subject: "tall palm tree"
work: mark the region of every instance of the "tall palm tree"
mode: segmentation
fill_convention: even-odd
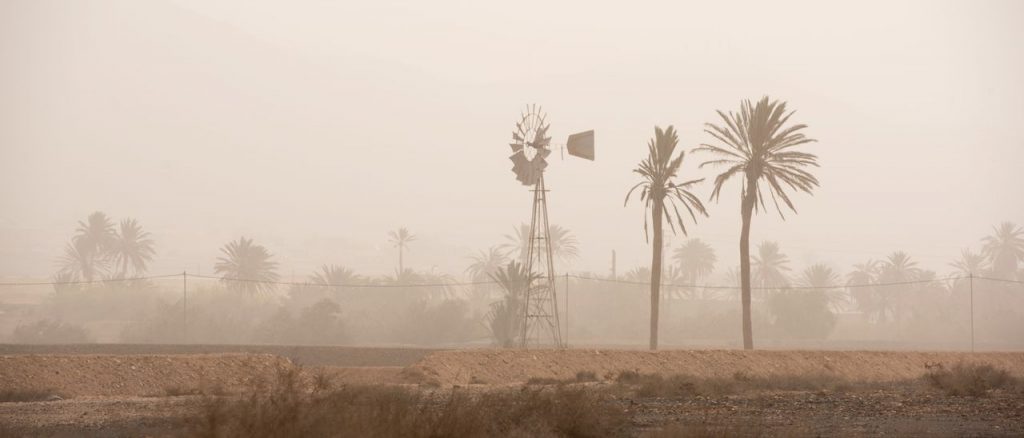
[[[149,238],[150,233],[144,231],[135,219],[128,218],[121,221],[119,230],[115,232],[109,251],[117,270],[116,275],[123,278],[128,272],[130,268],[136,276],[146,272],[148,262],[152,260],[154,253],[154,242]]]
[[[983,253],[988,260],[995,274],[1001,278],[1012,278],[1017,270],[1018,262],[1024,260],[1024,229],[1010,222],[1004,222],[993,228],[994,233],[983,238]]]
[[[405,272],[403,256],[405,250],[410,242],[416,240],[416,236],[411,233],[404,227],[400,227],[400,228],[389,233],[389,242],[398,248],[399,253],[398,272],[401,273]]]
[[[721,111],[716,111],[726,125],[705,124],[705,131],[723,145],[702,144],[694,150],[712,154],[716,158],[700,164],[716,166],[724,165],[729,167],[715,179],[711,199],[718,200],[724,183],[738,175],[742,177],[741,206],[742,225],[740,240],[740,259],[744,349],[753,349],[753,338],[751,320],[751,298],[749,241],[751,221],[753,213],[767,208],[763,193],[767,191],[776,210],[782,215],[779,199],[791,210],[796,211],[786,189],[809,193],[820,184],[815,176],[803,169],[809,166],[818,167],[816,155],[793,150],[797,146],[816,141],[799,133],[807,126],[802,124],[785,126],[794,112],[786,112],[786,103],[764,97],[756,105],[748,100],[742,102],[739,112],[726,114]]]
[[[266,248],[261,245],[254,244],[252,239],[241,237],[237,240],[229,242],[220,249],[223,255],[217,259],[214,269],[231,290],[251,294],[258,294],[273,291],[276,286],[272,283],[280,279],[276,271],[277,263],[271,260],[272,255]]]
[[[708,215],[700,199],[689,190],[704,179],[703,178],[676,184],[674,180],[678,175],[686,152],[680,150],[678,156],[673,157],[678,143],[678,137],[673,127],[669,126],[666,130],[655,127],[655,137],[651,139],[648,145],[648,154],[633,171],[641,176],[642,181],[631,188],[625,197],[624,206],[628,203],[631,194],[640,188],[640,199],[644,206],[644,236],[648,238],[647,210],[650,210],[650,217],[653,224],[653,249],[651,275],[650,349],[655,350],[658,344],[658,319],[662,262],[663,238],[663,222],[667,222],[674,234],[678,223],[679,230],[683,235],[687,234],[680,208],[686,211],[695,223],[697,214]]]
[[[758,248],[758,255],[753,257],[753,281],[758,287],[767,288],[774,288],[788,286],[789,282],[788,274],[791,270],[789,266],[790,261],[786,255],[781,252],[778,243],[771,241],[763,241]]]
[[[549,228],[549,235],[553,258],[558,262],[567,263],[578,257],[578,240],[569,229],[553,223]],[[529,224],[520,224],[513,233],[504,235],[506,242],[498,247],[506,251],[506,257],[511,257],[515,255],[520,263],[525,264],[529,248]]]

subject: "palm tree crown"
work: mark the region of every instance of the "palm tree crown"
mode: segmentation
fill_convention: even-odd
[[[484,281],[504,266],[507,262],[508,258],[498,247],[493,246],[486,250],[481,250],[478,255],[471,256],[473,263],[466,269],[466,273],[472,281]]]
[[[1010,222],[1004,222],[994,228],[994,233],[982,239],[983,245],[983,253],[997,274],[1009,278],[1016,272],[1018,262],[1024,260],[1024,229]]]
[[[986,270],[986,258],[984,255],[976,253],[969,249],[962,249],[960,258],[951,263],[950,266],[954,268],[956,273],[961,276],[980,275]]]
[[[116,236],[116,232],[112,221],[105,213],[97,211],[89,215],[86,221],[79,221],[74,240],[82,243],[98,252],[105,252],[112,244]]]
[[[811,193],[819,184],[816,177],[802,168],[809,166],[818,167],[816,155],[793,150],[796,146],[817,141],[798,132],[808,126],[801,124],[785,126],[794,112],[786,112],[786,102],[772,101],[766,96],[755,105],[748,100],[742,102],[740,112],[726,114],[721,111],[716,111],[725,123],[724,127],[707,122],[705,131],[725,146],[702,144],[694,151],[704,151],[718,157],[700,164],[701,168],[708,165],[717,166],[725,165],[729,168],[715,178],[711,199],[717,199],[725,182],[737,175],[742,175],[746,182],[741,197],[752,199],[754,211],[759,211],[767,206],[762,194],[761,180],[765,181],[774,204],[781,216],[782,211],[778,204],[780,198],[792,211],[797,211],[783,185],[795,190]]]
[[[689,189],[705,179],[701,178],[676,184],[674,180],[678,174],[685,155],[685,151],[679,151],[679,155],[673,158],[678,141],[678,136],[672,125],[663,131],[660,127],[655,127],[655,136],[648,144],[648,156],[632,171],[640,175],[642,181],[633,186],[627,194],[624,205],[628,204],[629,197],[640,188],[640,198],[647,210],[662,210],[665,220],[673,231],[676,231],[675,224],[679,224],[679,229],[684,235],[687,233],[679,207],[682,206],[694,222],[696,222],[696,213],[707,215],[704,205]],[[647,217],[645,213],[644,230],[645,240],[648,236],[648,226]],[[652,221],[659,224],[663,218],[659,217],[652,217]]]
[[[571,261],[577,257],[579,252],[577,239],[570,230],[557,224],[551,224],[549,228],[549,238],[554,259],[563,263]],[[515,228],[513,233],[504,235],[507,242],[498,247],[506,251],[506,257],[517,256],[520,263],[526,263],[529,246],[528,247],[530,229],[529,224],[524,223]]]
[[[149,238],[150,234],[144,231],[135,219],[128,218],[121,221],[119,230],[115,232],[110,248],[111,256],[120,276],[124,276],[131,269],[133,273],[137,275],[145,273],[148,264],[155,253],[154,248],[154,242]]]
[[[712,247],[698,238],[688,240],[675,250],[674,255],[674,259],[680,267],[683,282],[695,283],[711,274],[714,270],[717,259],[716,253]]]
[[[254,244],[252,239],[241,237],[237,240],[228,243],[220,249],[224,256],[219,257],[214,269],[228,285],[230,289],[245,293],[256,294],[273,291],[275,285],[271,283],[277,281],[279,277],[275,270],[278,264],[271,260],[272,255],[266,248],[261,245]]]

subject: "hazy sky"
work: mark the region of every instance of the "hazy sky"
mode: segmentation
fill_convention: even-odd
[[[153,272],[210,271],[220,245],[241,235],[252,236],[277,254],[285,278],[305,275],[319,263],[341,263],[372,275],[392,272],[395,252],[386,243],[386,231],[405,225],[419,236],[406,258],[408,267],[460,274],[473,252],[501,242],[514,225],[529,220],[530,193],[513,178],[507,142],[519,112],[528,102],[545,105],[557,143],[572,131],[597,130],[597,161],[554,158],[548,174],[551,221],[574,230],[583,254],[572,269],[607,272],[611,250],[618,251],[620,271],[649,262],[639,205],[621,205],[655,126],[675,125],[687,150],[709,139],[701,127],[744,99],[769,95],[786,100],[817,142],[806,149],[819,155],[821,188],[812,196],[797,195],[799,215],[761,215],[754,220],[752,240],[777,239],[798,267],[821,260],[845,272],[851,263],[903,248],[929,267],[945,273],[946,263],[1004,219],[1024,223],[1024,80],[1024,3],[1016,1],[750,2],[628,2],[616,7],[587,2],[371,2],[81,1],[0,1],[0,276],[46,276],[78,221],[94,210],[138,219],[159,244]],[[722,270],[738,264],[739,204],[735,182],[690,233],[714,243]],[[702,156],[687,156],[684,178],[714,177],[714,169],[695,169]],[[696,190],[706,198],[710,184]]]

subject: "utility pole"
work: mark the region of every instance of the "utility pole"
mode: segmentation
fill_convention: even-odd
[[[565,339],[564,346],[567,350],[569,347],[569,286],[569,275],[567,272],[565,275],[565,308],[566,330]]]
[[[969,273],[970,295],[970,313],[971,335],[971,352],[974,353],[975,351],[975,345],[974,322],[974,303],[973,272]]]
[[[183,271],[183,343],[188,343],[187,320],[187,271]]]

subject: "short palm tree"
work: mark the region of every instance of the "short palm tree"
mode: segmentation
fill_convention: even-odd
[[[274,283],[280,278],[276,272],[277,263],[271,260],[272,255],[266,248],[261,245],[254,244],[252,239],[241,237],[237,240],[229,242],[221,248],[222,256],[217,259],[214,269],[231,290],[251,294],[259,294],[273,291],[275,287]]]
[[[714,270],[715,265],[717,261],[717,257],[713,248],[702,240],[696,238],[685,241],[681,246],[675,249],[673,258],[679,270],[678,277],[678,282],[692,285],[696,285],[709,276]],[[690,287],[691,291],[690,295],[697,296],[697,287]]]
[[[507,256],[501,251],[499,247],[493,246],[486,250],[481,250],[477,255],[471,256],[472,262],[466,269],[466,273],[472,281],[485,281],[505,265],[508,260]]]
[[[404,250],[408,248],[408,244],[416,239],[416,237],[404,227],[400,227],[400,228],[389,233],[389,242],[397,248],[398,248],[399,254],[398,268],[397,272],[401,273],[405,272],[404,262],[403,258],[404,254]]]
[[[651,287],[650,348],[656,350],[658,343],[658,324],[663,242],[663,223],[667,222],[674,234],[677,230],[684,235],[687,233],[680,208],[686,211],[695,223],[697,214],[707,215],[704,205],[690,190],[704,178],[677,183],[673,180],[678,176],[685,152],[680,150],[678,156],[673,156],[678,143],[678,137],[673,127],[669,126],[666,130],[655,127],[655,136],[648,144],[648,156],[642,160],[634,171],[641,176],[641,182],[633,186],[626,195],[624,205],[628,203],[631,194],[640,188],[640,198],[645,210],[644,231],[645,239],[648,239],[648,210],[653,226],[653,251],[650,283]]]
[[[1001,278],[1012,278],[1017,270],[1018,262],[1024,260],[1024,229],[1010,222],[1004,222],[993,229],[994,233],[982,239],[983,245],[983,253],[988,260],[995,274]]]
[[[60,269],[59,273],[65,281],[76,281],[80,279],[87,282],[92,282],[107,273],[108,261],[104,253],[99,252],[94,246],[84,239],[74,239],[65,245],[65,253],[59,260]]]
[[[152,260],[154,253],[154,242],[149,238],[150,234],[144,231],[134,218],[121,220],[119,229],[115,233],[109,251],[112,259],[117,270],[116,275],[123,278],[130,269],[134,275],[140,275],[146,272],[148,263]]]
[[[695,283],[705,278],[713,272],[717,259],[716,253],[712,247],[700,239],[695,238],[688,240],[675,250],[673,258],[681,269],[681,273],[685,282]]]
[[[813,288],[810,292],[817,295],[821,295],[827,302],[831,310],[837,313],[842,311],[848,300],[843,296],[840,290],[834,287],[840,284],[840,275],[827,265],[819,263],[808,267],[802,272],[796,282],[798,286]]]
[[[764,241],[758,247],[758,255],[753,257],[753,283],[762,288],[781,288],[789,285],[789,273],[791,270],[789,266],[790,261],[786,255],[781,252],[778,243],[771,241]]]
[[[493,274],[488,275],[504,290],[504,296],[501,300],[491,304],[491,309],[485,318],[487,320],[491,335],[496,344],[504,348],[512,347],[520,343],[525,316],[526,297],[537,278],[535,274],[529,273],[524,266],[513,259],[505,268],[500,268]]]
[[[725,183],[735,176],[742,176],[741,206],[742,224],[740,240],[740,261],[743,341],[745,349],[753,349],[753,338],[751,321],[751,281],[749,241],[751,221],[753,213],[767,208],[764,192],[768,193],[775,208],[782,216],[779,199],[791,210],[796,211],[787,189],[809,193],[820,184],[815,176],[803,169],[810,166],[817,167],[817,156],[793,149],[794,147],[816,141],[799,132],[807,126],[802,124],[785,126],[794,112],[786,112],[786,103],[764,97],[754,105],[749,99],[742,102],[739,112],[726,114],[721,111],[716,112],[725,123],[722,127],[709,122],[704,130],[722,145],[702,144],[694,150],[708,153],[716,157],[700,165],[727,166],[726,170],[715,178],[711,199],[717,200]]]
[[[960,258],[951,263],[950,266],[954,268],[957,276],[967,277],[973,275],[981,275],[986,269],[987,258],[982,254],[976,253],[969,249],[962,249]]]

